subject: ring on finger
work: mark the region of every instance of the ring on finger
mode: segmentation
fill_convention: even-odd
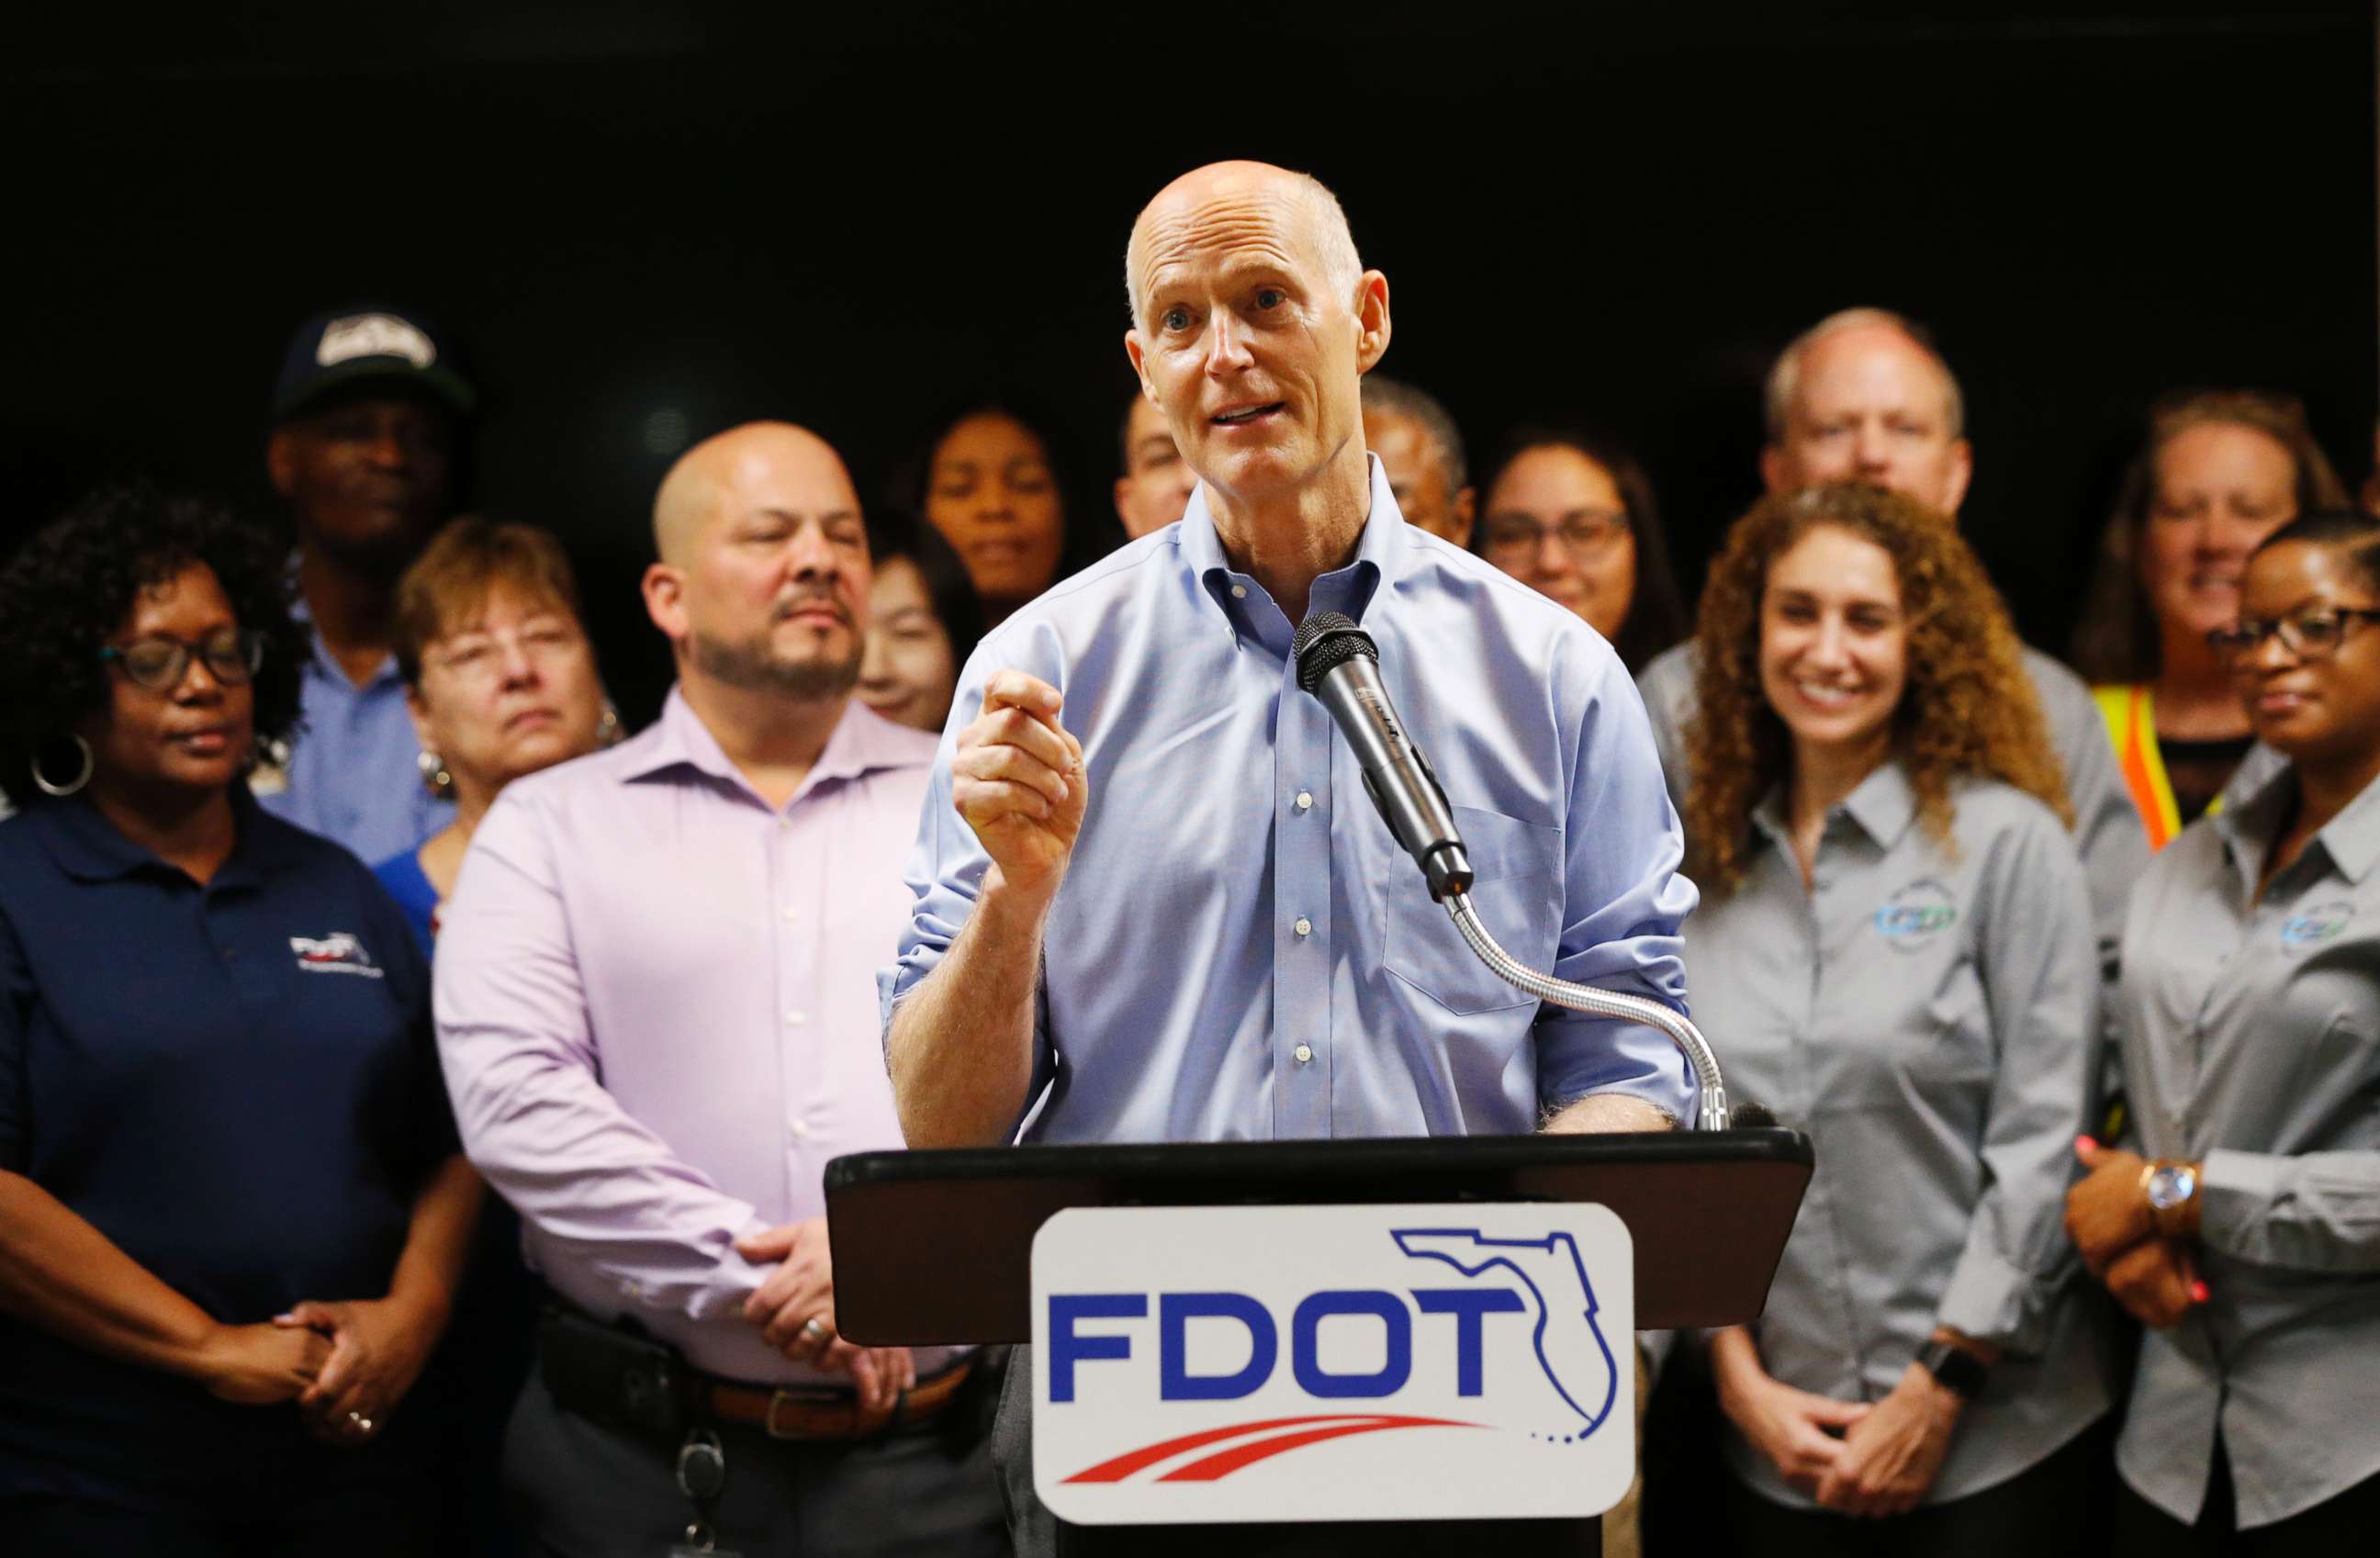
[[[823,1343],[830,1339],[830,1333],[818,1318],[812,1317],[805,1322],[800,1329],[799,1335],[804,1338],[815,1343]]]
[[[346,1415],[347,1422],[359,1432],[368,1435],[375,1431],[374,1419],[359,1411],[351,1410]]]

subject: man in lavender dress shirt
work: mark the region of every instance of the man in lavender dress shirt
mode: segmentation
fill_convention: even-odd
[[[548,1328],[507,1439],[507,1479],[529,1506],[543,1552],[657,1558],[698,1523],[722,1550],[881,1554],[1001,1552],[999,1504],[959,1359],[925,1349],[856,1349],[837,1336],[820,1177],[834,1155],[902,1144],[880,1052],[871,976],[907,919],[899,861],[916,827],[934,742],[875,716],[853,698],[871,574],[858,502],[834,450],[802,429],[755,423],[690,450],[662,484],[645,601],[672,646],[679,677],[656,726],[618,747],[514,783],[482,822],[443,917],[435,986],[442,1057],[469,1156],[522,1215],[526,1252],[567,1308]],[[626,1322],[679,1354],[687,1419],[669,1421],[614,1377],[635,1346]],[[701,1496],[713,1453],[725,1459],[723,1487]]]

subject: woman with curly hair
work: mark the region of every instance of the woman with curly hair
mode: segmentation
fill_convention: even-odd
[[[437,1425],[404,1407],[445,1324],[481,1191],[457,1147],[431,1045],[425,970],[398,911],[353,855],[261,813],[242,782],[258,744],[294,724],[305,638],[290,618],[285,559],[265,536],[205,505],[134,486],[100,493],[30,540],[0,575],[0,783],[23,814],[0,826],[0,1552],[172,1554],[418,1552],[432,1512],[417,1471]]]
[[[1924,1554],[2070,1552],[2107,1499],[2104,1418],[2113,1398],[2107,1342],[2066,1250],[2060,1221],[2072,1141],[2085,1118],[2100,978],[2087,889],[2072,843],[2062,782],[2006,612],[1954,527],[1903,495],[1847,484],[1771,495],[1737,524],[1711,574],[1698,620],[1698,720],[1689,728],[1689,865],[1706,898],[1684,935],[1701,1021],[1724,1039],[1731,1078],[1811,1133],[1818,1164],[1760,1322],[1713,1335],[1710,1364],[1730,1437],[1733,1516],[1745,1552]]]

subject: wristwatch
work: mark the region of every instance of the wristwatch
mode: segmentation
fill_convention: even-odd
[[[1941,1385],[1965,1400],[1971,1400],[1982,1392],[1988,1377],[1988,1367],[1972,1352],[1939,1339],[1929,1339],[1919,1350],[1916,1359]]]
[[[2171,1238],[2180,1234],[2184,1211],[2199,1189],[2197,1169],[2191,1164],[2180,1162],[2162,1162],[2153,1165],[2143,1180],[2143,1192],[2162,1234]]]

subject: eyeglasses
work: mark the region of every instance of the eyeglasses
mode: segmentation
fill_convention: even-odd
[[[1573,557],[1593,557],[1604,551],[1631,528],[1626,513],[1620,511],[1578,511],[1549,528],[1520,515],[1493,516],[1487,522],[1483,550],[1489,559],[1502,564],[1524,562],[1539,550],[1548,533],[1558,537]]]
[[[227,627],[195,644],[165,635],[146,636],[124,647],[105,646],[97,651],[99,658],[116,661],[135,684],[150,691],[169,691],[180,685],[194,656],[203,661],[212,678],[225,686],[246,685],[261,666],[265,646],[261,634]]]
[[[2380,608],[2311,608],[2275,619],[2242,618],[2232,626],[2213,630],[2206,634],[2207,643],[2221,658],[2237,660],[2253,652],[2269,636],[2277,635],[2284,647],[2301,659],[2326,658],[2335,653],[2347,635],[2349,622],[2355,620],[2380,621]]]

